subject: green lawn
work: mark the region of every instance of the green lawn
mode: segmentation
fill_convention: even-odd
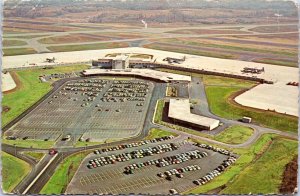
[[[60,52],[73,51],[90,50],[104,49],[119,48],[128,47],[128,44],[123,42],[119,42],[121,43],[108,43],[90,44],[84,44],[72,45],[54,46],[46,47],[50,50],[54,52]]]
[[[55,171],[55,172],[43,188],[40,193],[41,194],[53,195],[56,194],[63,194],[67,185],[68,185],[78,168],[79,168],[80,164],[85,157],[86,156],[90,153],[92,152],[88,151],[87,152],[74,154],[66,158],[58,167]]]
[[[240,156],[236,162],[232,165],[221,175],[212,180],[211,182],[201,186],[199,186],[189,191],[185,192],[187,194],[203,194],[220,187],[226,185],[227,188],[220,193],[223,194],[229,194],[242,193],[237,191],[248,185],[248,189],[244,189],[243,193],[247,195],[250,191],[253,194],[262,192],[260,191],[269,184],[268,180],[271,183],[277,183],[272,185],[268,191],[278,193],[278,183],[284,171],[285,164],[291,160],[297,151],[297,142],[293,140],[289,140],[272,134],[265,134],[249,148],[229,149]],[[283,158],[279,162],[275,164],[273,169],[274,160],[279,158]],[[202,143],[208,143],[203,141],[196,141]],[[266,174],[268,170],[270,170],[270,174]],[[290,150],[292,152],[285,153]],[[222,147],[222,146],[215,145],[215,146]]]
[[[91,146],[103,144],[106,144],[118,141],[126,140],[126,138],[120,139],[121,138],[117,139],[119,138],[109,138],[111,139],[107,139],[104,141],[99,142],[95,141],[88,142],[84,141],[77,141],[74,147],[78,147]]]
[[[233,95],[243,90],[248,89],[252,87],[256,84],[255,82],[217,76],[213,76],[173,70],[165,69],[160,69],[158,70],[187,75],[190,75],[201,78],[204,82],[210,109],[213,113],[221,117],[229,119],[233,119],[238,120],[245,116],[251,117],[254,123],[271,128],[283,131],[292,132],[296,133],[298,129],[298,118],[296,117],[290,116],[269,111],[258,110],[253,108],[244,107],[233,102],[230,98]]]
[[[282,176],[285,169],[285,165],[289,163],[297,153],[298,149],[297,141],[294,141],[286,139],[275,139],[274,141],[265,153],[255,162],[244,170],[235,178],[233,182],[227,184],[227,187],[221,191],[221,194],[241,194],[246,193],[259,194],[263,194],[278,193],[282,180]]]
[[[31,168],[29,164],[21,160],[2,151],[2,183],[3,181],[2,187],[4,191],[5,192],[10,193],[13,189],[14,187],[18,185],[26,175],[30,172]]]
[[[246,108],[242,106],[236,104],[228,100],[231,95],[244,89],[239,87],[215,86],[206,86],[206,91],[209,104],[211,111],[215,114],[224,118],[231,119],[236,119],[234,120],[240,119],[244,116],[251,117],[254,123],[264,126],[283,131],[292,132],[297,133],[298,127],[298,118],[290,116],[269,111],[261,111],[250,108]]]
[[[51,148],[54,144],[56,142],[52,141],[35,140],[21,140],[23,139],[12,140],[2,139],[2,143],[11,145],[15,145],[19,147],[30,148],[36,148],[47,149]]]
[[[232,144],[240,144],[245,142],[251,137],[253,133],[253,129],[243,126],[232,126],[223,131],[214,137],[215,140],[225,143]]]
[[[154,128],[152,129],[151,129],[148,135],[148,136],[145,137],[144,140],[149,140],[157,138],[165,137],[166,136],[170,136],[172,135],[176,137],[177,136],[178,136],[177,134],[163,130]]]
[[[27,54],[33,54],[38,53],[32,48],[9,48],[5,49],[4,47],[3,51],[3,55],[6,56],[24,55]]]
[[[2,126],[4,126],[23,112],[37,101],[44,95],[51,90],[51,83],[46,83],[40,82],[39,77],[40,75],[54,73],[63,73],[67,72],[83,70],[88,68],[88,65],[76,65],[72,66],[55,67],[54,69],[45,69],[39,68],[27,70],[14,71],[20,81],[21,85],[19,86],[17,91],[8,94],[4,94],[2,102],[2,105],[10,107],[9,111],[2,114]]]
[[[2,43],[3,45],[3,47],[20,46],[27,45],[27,42],[20,40],[8,40],[4,39]]]
[[[96,145],[103,144],[103,142],[89,142],[81,141],[77,141],[75,145],[75,147],[79,147],[90,146]]]
[[[24,152],[24,154],[29,156],[37,160],[38,161],[42,159],[42,158],[45,154],[46,153],[34,152]]]

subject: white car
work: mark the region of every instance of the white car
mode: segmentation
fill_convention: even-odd
[[[178,193],[175,189],[171,189],[168,191],[172,194],[178,194]]]

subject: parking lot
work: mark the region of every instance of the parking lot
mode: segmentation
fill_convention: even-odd
[[[218,173],[215,169],[219,167],[227,161],[231,155],[228,151],[198,144],[188,142],[177,137],[159,141],[144,141],[135,143],[131,146],[121,146],[105,149],[101,149],[87,156],[83,161],[80,167],[70,183],[66,191],[67,194],[128,194],[133,193],[137,194],[141,193],[146,194],[169,194],[173,191],[181,193],[199,185],[196,181],[203,177],[207,178],[206,183],[221,173],[224,169]],[[235,160],[228,164],[232,164]]]
[[[114,78],[109,79],[93,78],[84,78],[86,79],[71,80],[63,85],[31,112],[6,132],[7,136],[15,136],[20,139],[25,139],[56,140],[69,134],[74,142],[81,138],[82,139],[92,141],[104,141],[108,139],[119,139],[137,136],[142,129],[144,120],[146,116],[154,85],[152,82],[134,79],[130,80]]]

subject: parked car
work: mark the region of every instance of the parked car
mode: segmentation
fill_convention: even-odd
[[[178,194],[178,193],[175,189],[171,189],[168,191],[172,194]]]

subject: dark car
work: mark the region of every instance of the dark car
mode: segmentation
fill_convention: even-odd
[[[18,138],[14,136],[9,136],[5,139],[10,140],[16,140]]]

